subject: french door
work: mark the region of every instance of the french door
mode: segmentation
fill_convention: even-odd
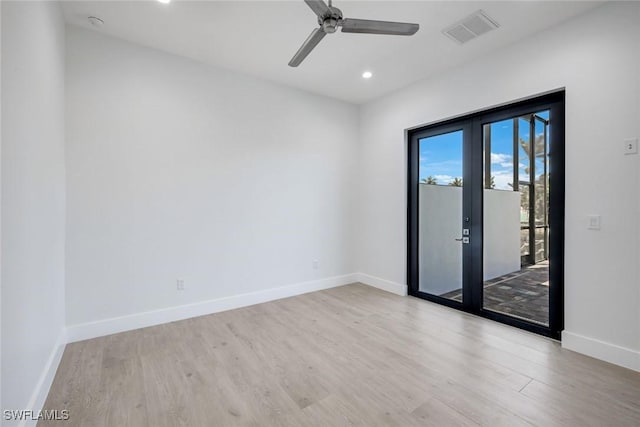
[[[436,302],[558,339],[563,327],[564,148],[564,91],[551,94],[412,130],[408,133],[409,153],[408,184],[408,281],[410,295]]]

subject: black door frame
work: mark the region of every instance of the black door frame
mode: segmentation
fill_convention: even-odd
[[[435,302],[559,340],[564,326],[564,216],[565,182],[564,170],[565,158],[564,142],[565,128],[565,91],[561,90],[543,95],[413,129],[407,132],[408,153],[407,252],[407,282],[409,295]],[[482,129],[484,124],[541,111],[549,110],[550,169],[549,214],[550,239],[549,246],[550,281],[549,296],[549,327],[496,312],[483,309],[483,282],[482,277],[483,255],[483,238],[482,234],[483,216],[483,158]],[[463,223],[460,228],[470,228],[470,243],[463,246],[463,294],[469,298],[463,298],[463,303],[419,291],[418,210],[419,139],[463,129]]]

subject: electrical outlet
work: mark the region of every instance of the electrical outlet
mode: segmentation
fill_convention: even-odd
[[[637,154],[638,152],[638,139],[625,139],[624,142],[624,154],[626,155],[633,154]]]
[[[183,291],[185,288],[185,283],[183,279],[177,279],[177,283],[176,281],[177,286],[177,290],[179,291]]]
[[[319,261],[316,259],[312,261],[312,266],[314,270],[318,270],[319,268]]]

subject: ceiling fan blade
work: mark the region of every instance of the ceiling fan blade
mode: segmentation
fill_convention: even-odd
[[[309,36],[293,57],[290,61],[288,65],[292,67],[297,67],[308,55],[324,37],[327,34],[320,28],[316,28]]]
[[[320,17],[324,16],[328,11],[329,13],[329,8],[327,4],[322,0],[304,0],[307,5],[311,8],[316,15]]]
[[[342,32],[351,33],[383,34],[387,35],[413,35],[419,30],[419,24],[409,23],[404,23],[358,19],[343,19],[341,22]]]

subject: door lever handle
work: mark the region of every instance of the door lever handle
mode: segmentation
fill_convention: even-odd
[[[469,237],[463,237],[461,238],[456,238],[455,241],[457,241],[461,242],[465,244],[468,244],[469,242]]]
[[[462,242],[463,240],[463,238],[456,238],[455,241],[457,241]]]

